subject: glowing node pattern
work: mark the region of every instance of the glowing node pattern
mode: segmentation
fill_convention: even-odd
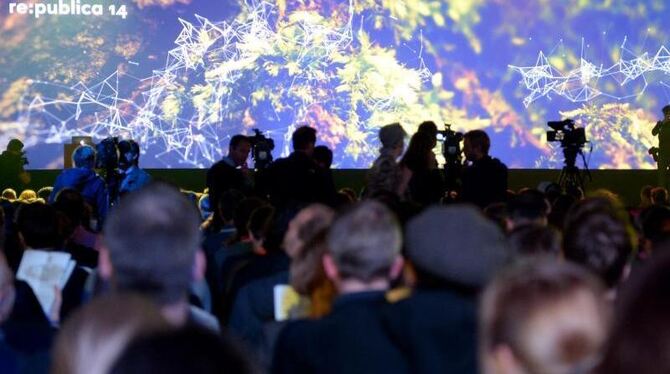
[[[33,80],[22,97],[19,121],[27,126],[25,145],[67,142],[73,136],[91,136],[97,140],[110,136],[135,138],[146,152],[160,160],[176,156],[184,166],[206,167],[221,157],[230,136],[256,126],[256,121],[275,121],[273,126],[261,126],[272,136],[289,140],[292,127],[307,122],[314,114],[329,118],[343,127],[331,137],[346,142],[361,154],[374,156],[374,146],[368,140],[377,130],[365,122],[378,112],[394,113],[411,103],[431,75],[423,64],[415,70],[400,64],[391,53],[378,52],[367,60],[361,57],[367,69],[376,71],[382,85],[377,96],[359,93],[352,88],[360,77],[345,80],[346,67],[363,47],[374,50],[361,30],[355,34],[353,24],[353,3],[349,3],[349,18],[337,22],[310,11],[296,12],[279,21],[276,6],[264,1],[249,1],[238,18],[230,22],[214,22],[196,14],[194,23],[179,19],[182,29],[175,41],[175,47],[167,53],[165,67],[142,80],[117,71],[91,87],[81,83],[68,87]],[[394,83],[383,77],[385,68],[403,77]],[[131,78],[135,80],[136,90],[128,94],[123,89]],[[285,141],[277,153],[287,154],[289,142]],[[395,84],[390,93],[385,94],[383,85]],[[250,108],[262,110],[265,117],[251,113]],[[358,122],[348,121],[355,116]]]
[[[606,97],[616,100],[623,100],[635,97],[644,93],[649,84],[648,76],[654,73],[670,74],[670,53],[664,45],[652,57],[647,53],[628,59],[621,57],[614,65],[607,67],[597,65],[584,58],[583,51],[578,67],[564,74],[552,65],[549,58],[541,51],[534,66],[519,66],[509,65],[509,68],[521,75],[521,84],[529,93],[522,101],[527,108],[535,101],[544,97],[551,99],[552,95],[560,96],[574,103],[583,103],[591,101],[598,97]],[[625,95],[612,94],[603,89],[607,80],[611,80],[619,87],[624,87],[636,82],[642,82],[642,89],[633,94]],[[633,53],[625,48],[625,42],[621,47],[621,55]]]

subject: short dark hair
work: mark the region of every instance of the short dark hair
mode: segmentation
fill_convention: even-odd
[[[328,167],[332,164],[333,158],[333,153],[327,146],[323,145],[319,145],[314,148],[313,159],[324,164]]]
[[[122,374],[162,373],[166,374],[177,373],[209,374],[224,373],[238,373],[242,374],[255,372],[250,360],[229,338],[192,326],[179,329],[160,332],[137,338],[131,342],[115,363],[110,371],[111,374]]]
[[[543,193],[536,190],[525,190],[509,200],[507,204],[507,212],[510,219],[516,223],[523,222],[534,221],[548,217],[549,211],[549,206]]]
[[[663,107],[662,112],[665,114],[670,113],[670,105],[667,105]]]
[[[526,225],[514,229],[508,236],[508,240],[511,248],[518,255],[526,256],[529,255],[546,255],[556,257],[561,254],[561,233],[556,229],[550,226],[530,225]]]
[[[88,145],[79,145],[74,151],[72,155],[72,160],[75,167],[94,168],[96,161],[96,149]]]
[[[242,142],[250,143],[250,141],[248,137],[244,135],[238,134],[231,137],[229,144],[229,149],[233,149],[238,147]]]
[[[113,268],[113,283],[119,289],[142,293],[151,298],[160,305],[167,305],[179,301],[187,295],[191,282],[195,256],[200,244],[199,215],[194,205],[174,187],[162,182],[153,182],[145,188],[127,195],[111,213],[105,224],[104,242],[109,251],[111,261]]]
[[[367,282],[379,277],[387,277],[393,263],[400,253],[401,241],[401,229],[393,213],[381,203],[374,201],[366,201],[355,205],[335,220],[332,225],[328,238],[328,250],[338,268],[340,275],[343,279],[356,279]]]
[[[294,131],[292,135],[292,144],[294,150],[303,150],[307,149],[310,144],[316,144],[316,135],[317,131],[313,128],[308,126],[301,126]]]
[[[59,225],[57,212],[52,206],[39,203],[33,203],[31,204],[21,204],[16,213],[16,221],[17,229],[21,234],[27,247],[38,249],[43,248],[53,248],[58,247],[61,243],[61,238],[59,234]]]
[[[582,265],[591,270],[601,278],[608,287],[615,287],[620,280],[627,261],[632,252],[632,241],[628,229],[627,224],[611,212],[601,210],[587,213],[576,219],[566,226],[564,236],[564,252],[566,259]]]
[[[656,187],[652,189],[651,194],[651,199],[653,203],[658,205],[659,204],[666,205],[668,202],[668,190],[662,187]]]
[[[481,149],[483,153],[488,154],[490,147],[490,139],[486,132],[482,130],[472,130],[464,134],[464,138],[468,140],[473,147],[477,147]]]
[[[432,121],[425,121],[420,124],[418,128],[418,132],[422,132],[427,134],[434,138],[437,136],[438,130],[437,125]]]

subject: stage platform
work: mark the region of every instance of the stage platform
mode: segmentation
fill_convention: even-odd
[[[610,190],[618,194],[628,206],[636,206],[639,202],[639,191],[643,185],[655,185],[657,178],[656,170],[591,170],[593,181],[587,183],[587,192],[602,188]],[[171,182],[185,189],[196,191],[204,190],[206,169],[148,169],[149,173],[156,178]],[[509,187],[514,190],[524,187],[536,187],[541,181],[557,181],[561,170],[527,169],[510,169],[509,174]],[[334,169],[333,173],[337,188],[348,186],[358,190],[364,185],[366,169]],[[51,186],[60,170],[29,170],[32,180],[29,186],[36,190],[44,186]]]

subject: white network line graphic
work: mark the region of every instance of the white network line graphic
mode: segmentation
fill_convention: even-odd
[[[509,65],[512,70],[522,75],[521,85],[530,92],[522,101],[527,108],[535,101],[543,97],[551,99],[552,95],[561,96],[574,103],[587,102],[601,96],[617,100],[623,100],[642,95],[649,85],[648,75],[654,73],[670,74],[670,51],[663,45],[652,57],[648,52],[636,57],[630,49],[625,49],[625,40],[621,47],[621,54],[618,62],[608,67],[597,65],[585,59],[583,49],[578,67],[564,74],[550,64],[550,59],[543,52],[539,52],[535,65],[525,67]],[[641,91],[634,94],[619,96],[604,92],[598,87],[602,87],[602,81],[611,79],[621,88],[641,79],[644,85]],[[631,54],[635,57],[630,59],[623,58],[624,54]]]
[[[290,91],[294,84],[311,85],[322,85],[330,79],[324,72],[332,63],[326,59],[337,54],[346,54],[353,40],[353,2],[349,3],[349,19],[344,26],[336,26],[307,17],[299,17],[293,21],[298,32],[289,39],[273,29],[270,19],[276,16],[276,8],[268,2],[251,0],[245,3],[244,16],[230,22],[213,22],[196,14],[197,25],[179,18],[183,28],[168,55],[164,69],[155,71],[149,78],[138,79],[139,89],[129,98],[123,98],[119,80],[129,78],[117,71],[98,83],[89,87],[81,82],[69,87],[41,81],[32,81],[23,96],[18,120],[27,127],[25,143],[29,146],[41,143],[62,143],[74,136],[89,136],[99,139],[111,136],[122,136],[138,140],[143,149],[151,148],[160,150],[156,157],[177,155],[181,163],[191,166],[201,167],[219,158],[225,145],[219,134],[226,133],[226,120],[241,109],[240,103],[249,100],[235,88],[249,78],[249,71],[264,62],[262,56],[272,56],[275,48],[282,43],[294,43],[299,46],[297,55],[290,61],[302,67],[291,79],[289,87],[280,89]],[[299,119],[315,101],[303,97],[295,109],[295,117]],[[423,65],[416,71],[423,80],[430,74]],[[382,110],[393,102],[370,103]],[[282,132],[281,136],[290,137],[290,132]]]

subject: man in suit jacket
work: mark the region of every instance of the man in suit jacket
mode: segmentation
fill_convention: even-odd
[[[407,364],[401,352],[388,336],[382,320],[380,311],[386,304],[385,294],[392,279],[400,274],[403,263],[400,253],[401,237],[399,225],[390,211],[378,202],[367,200],[335,220],[328,237],[329,252],[323,258],[324,269],[327,277],[332,280],[339,294],[329,315],[319,320],[306,320],[289,323],[280,334],[275,350],[273,372],[279,373],[408,373]]]

